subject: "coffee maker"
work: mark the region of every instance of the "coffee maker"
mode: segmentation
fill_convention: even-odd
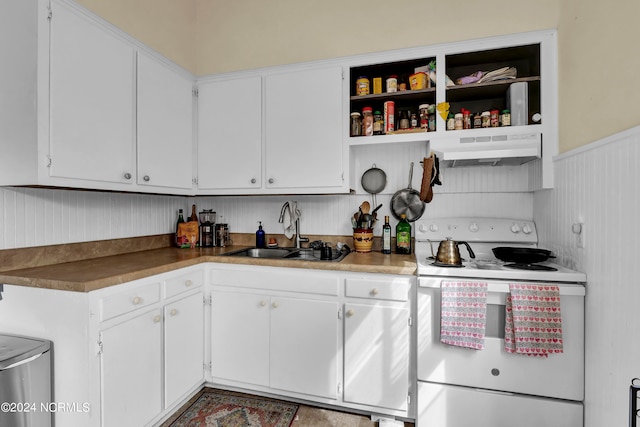
[[[199,213],[199,219],[200,223],[199,230],[200,237],[199,239],[201,247],[213,247],[215,244],[215,234],[214,230],[216,218],[216,213],[211,209],[205,209]]]

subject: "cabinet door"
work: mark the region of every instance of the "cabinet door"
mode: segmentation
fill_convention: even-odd
[[[102,426],[142,426],[162,411],[161,353],[162,349],[162,315],[160,309],[154,309],[100,332],[102,345],[101,364],[102,408]]]
[[[354,403],[400,410],[407,410],[407,396],[409,388],[409,328],[408,324],[409,308],[345,303],[345,340],[344,347],[345,357],[344,400]]]
[[[55,2],[53,6],[50,42],[50,176],[116,183],[132,183],[134,174],[135,139],[134,116],[134,98],[135,55],[133,47],[107,30],[90,21],[68,6]]]
[[[164,309],[165,327],[164,353],[165,391],[165,408],[169,407],[188,392],[195,386],[203,382],[204,374],[204,314],[203,293],[197,293],[167,305]]]
[[[212,296],[211,337],[212,377],[265,386],[269,386],[269,298],[261,295],[219,292],[213,291]]]
[[[261,77],[253,76],[241,78],[220,80],[201,83],[198,87],[198,188],[224,190],[261,188],[262,138],[262,88]]]
[[[338,321],[338,304],[334,302],[276,297],[272,297],[271,306],[271,377],[270,386],[274,388],[333,399],[337,398]]]
[[[342,115],[342,67],[297,70],[297,71],[271,75],[266,78],[265,116],[266,120],[266,188],[278,189],[293,188],[341,187],[343,183]]]
[[[192,118],[193,94],[193,83],[191,79],[180,74],[146,54],[138,53],[137,139],[138,163],[137,183],[140,185],[187,189],[192,189],[193,171],[193,122]]]

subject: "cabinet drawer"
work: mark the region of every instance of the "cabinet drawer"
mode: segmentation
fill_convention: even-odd
[[[124,292],[104,297],[100,300],[101,314],[101,322],[112,318],[147,306],[155,303],[160,300],[160,283],[149,283],[137,287]]]
[[[391,277],[381,278],[373,278],[363,277],[361,278],[347,278],[345,284],[346,288],[345,293],[347,297],[364,298],[384,300],[407,301],[409,297],[409,292],[411,285],[411,278],[395,278]]]
[[[164,293],[166,299],[192,289],[202,286],[204,282],[204,271],[199,270],[186,273],[166,280],[164,284]]]

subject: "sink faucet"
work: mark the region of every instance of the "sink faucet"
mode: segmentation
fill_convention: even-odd
[[[309,237],[300,237],[300,212],[297,207],[297,202],[293,202],[293,205],[288,201],[283,204],[278,221],[280,223],[284,223],[284,219],[286,211],[288,210],[290,218],[294,218],[295,226],[295,236],[296,234],[295,243],[295,247],[300,249],[303,242],[309,242]]]

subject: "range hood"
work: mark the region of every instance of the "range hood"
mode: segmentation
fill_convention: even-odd
[[[514,134],[471,136],[438,140],[431,140],[431,150],[439,157],[441,166],[446,167],[489,166],[515,166],[525,164],[541,157],[541,133],[531,134]]]

